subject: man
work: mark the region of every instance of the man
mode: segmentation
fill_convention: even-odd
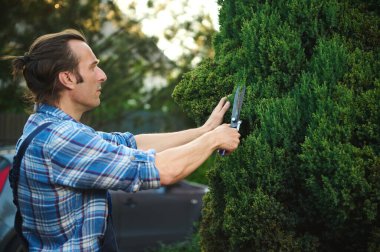
[[[224,149],[230,153],[238,147],[240,134],[226,124],[220,125],[229,105],[225,98],[221,99],[205,124],[201,127],[173,133],[133,135],[129,133],[110,133],[98,132],[80,122],[83,113],[100,105],[100,95],[107,76],[98,66],[99,61],[94,54],[81,33],[70,29],[58,33],[45,35],[36,39],[25,56],[17,57],[13,60],[13,74],[22,72],[36,106],[36,111],[29,118],[25,126],[23,134],[16,146],[16,151],[28,135],[40,125],[49,122],[53,122],[32,139],[21,162],[17,195],[22,218],[22,234],[26,241],[30,251],[93,251],[117,249],[114,238],[108,244],[109,230],[112,229],[107,189],[134,192],[170,184],[183,179],[197,168],[217,149]]]

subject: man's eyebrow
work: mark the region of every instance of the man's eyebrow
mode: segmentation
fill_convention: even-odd
[[[100,60],[98,59],[94,61],[90,64],[90,67],[95,66],[98,64],[99,64]]]

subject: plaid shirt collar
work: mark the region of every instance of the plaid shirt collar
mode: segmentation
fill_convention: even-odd
[[[46,104],[39,104],[38,106],[37,104],[36,112],[38,113],[42,113],[46,114],[50,116],[56,117],[61,120],[69,120],[76,121],[76,120],[62,110],[57,107]]]

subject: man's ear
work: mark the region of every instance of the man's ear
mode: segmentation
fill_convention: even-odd
[[[66,72],[60,72],[58,75],[59,81],[60,81],[62,85],[71,90],[75,88],[76,82],[76,80],[75,75],[68,71],[64,71]]]

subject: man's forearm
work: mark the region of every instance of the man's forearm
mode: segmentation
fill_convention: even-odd
[[[225,96],[219,102],[217,106],[216,106],[208,119],[202,127],[171,133],[145,134],[135,136],[136,142],[139,149],[145,150],[150,149],[154,149],[158,152],[168,149],[183,145],[188,143],[219,126],[222,123],[224,114],[228,109],[230,105]]]
[[[184,145],[168,149],[163,151],[156,154],[156,165],[160,173],[161,180],[161,184],[165,185],[173,183],[180,180],[184,178],[190,174],[204,162],[217,148],[216,142],[211,133],[207,133]]]
[[[172,148],[186,144],[201,136],[207,132],[211,130],[206,127],[207,126],[202,126],[202,127],[190,129],[176,132],[168,133],[144,134],[136,135],[135,138],[137,145],[138,149],[146,150],[150,149],[154,149],[159,152]]]
[[[192,141],[184,145],[173,148],[171,148],[156,154],[156,166],[159,171],[160,175],[161,184],[171,184],[186,177],[196,169],[217,149],[225,149],[228,153],[238,148],[240,135],[236,129],[232,128],[227,124],[223,124],[215,129],[206,133]]]

